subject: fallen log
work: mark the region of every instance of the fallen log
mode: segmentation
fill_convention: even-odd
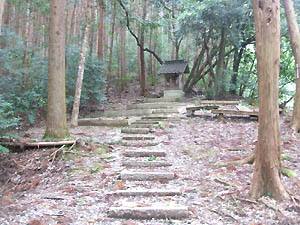
[[[10,148],[19,149],[23,150],[25,148],[34,148],[47,147],[51,147],[67,145],[72,145],[76,143],[76,140],[60,141],[56,141],[46,142],[48,141],[40,142],[35,142],[21,141],[15,140],[11,142],[0,142],[0,145]]]

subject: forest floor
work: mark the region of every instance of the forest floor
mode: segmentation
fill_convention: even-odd
[[[4,225],[89,224],[120,224],[124,225],[147,224],[257,224],[300,224],[300,208],[299,204],[300,192],[300,135],[292,132],[288,127],[289,117],[285,116],[281,117],[281,148],[285,158],[283,166],[294,171],[299,176],[291,178],[282,175],[282,181],[294,198],[283,202],[276,202],[268,197],[257,200],[250,199],[248,194],[250,188],[253,170],[253,165],[247,164],[236,166],[219,167],[220,162],[242,159],[253,153],[257,139],[258,122],[245,119],[231,119],[219,120],[203,112],[199,112],[195,118],[183,118],[178,122],[156,130],[155,135],[160,144],[150,148],[167,151],[168,159],[174,165],[168,170],[176,173],[176,179],[171,181],[124,182],[119,179],[121,169],[122,153],[126,147],[118,144],[121,134],[119,128],[97,127],[79,127],[70,129],[72,137],[80,139],[86,143],[73,149],[64,148],[58,151],[56,157],[52,154],[59,148],[38,149],[0,155],[0,224]],[[189,207],[190,217],[182,221],[168,220],[139,221],[109,218],[106,213],[109,207],[131,202],[140,205],[147,205],[159,201],[182,204]],[[133,187],[137,184],[149,188],[162,188],[171,189],[178,186],[184,194],[180,196],[162,197],[130,197],[121,200],[117,197],[106,195],[107,192]],[[41,138],[45,128],[41,126],[32,128],[26,132],[31,138]],[[125,105],[116,100],[112,104]]]

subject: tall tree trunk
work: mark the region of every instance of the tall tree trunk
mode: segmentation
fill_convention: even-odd
[[[237,94],[236,93],[237,85],[237,81],[239,65],[241,60],[241,57],[239,57],[239,49],[236,47],[235,46],[234,52],[233,69],[233,73],[231,78],[231,82],[230,93],[233,95]]]
[[[120,43],[121,49],[121,91],[124,91],[127,84],[125,79],[127,75],[126,66],[126,29],[124,24],[122,24],[121,27],[120,37],[121,39]]]
[[[300,132],[300,80],[299,76],[300,64],[300,36],[299,29],[295,12],[293,4],[294,3],[290,0],[283,0],[283,3],[285,11],[286,18],[290,35],[290,40],[293,53],[296,67],[296,76],[295,80],[296,84],[296,91],[294,101],[293,115],[292,118],[291,126],[296,132]]]
[[[258,140],[255,151],[255,166],[250,193],[251,197],[256,198],[266,195],[270,196],[277,200],[287,199],[289,196],[282,183],[280,177],[280,137],[279,118],[278,95],[278,83],[280,56],[280,4],[279,0],[254,0],[253,6],[254,10],[256,37],[256,46],[257,66],[259,82],[259,117]]]
[[[226,35],[225,28],[222,28],[221,34],[221,38],[219,48],[219,52],[218,61],[216,69],[215,86],[215,93],[217,97],[221,97],[222,96],[225,94],[225,79],[224,75],[225,57],[226,38]]]
[[[6,7],[5,7],[5,3],[4,5],[6,13],[4,19],[2,18],[3,20],[3,24],[6,24],[4,25],[9,26],[10,20],[11,3],[8,1],[6,5]],[[1,16],[3,17],[3,15]]]
[[[146,25],[142,24],[141,28],[140,45],[140,49],[139,47],[140,53],[140,74],[141,82],[140,80],[141,91],[141,95],[144,96],[146,95],[146,76],[145,59],[144,49],[145,33],[145,26]],[[143,9],[143,13],[142,17],[143,21],[146,19],[146,15],[147,11],[146,12],[147,6],[147,0],[144,0]]]
[[[2,22],[2,18],[4,10],[5,2],[5,0],[0,0],[0,33],[1,35]]]
[[[104,30],[104,6],[105,8],[104,2],[105,1],[101,0],[98,7],[98,52],[97,50],[98,59],[101,61],[103,61],[104,58],[103,53],[103,44],[104,36],[103,38]]]
[[[89,51],[89,55],[92,56],[94,47],[94,38],[95,34],[94,36],[95,31],[94,27],[95,19],[95,10],[92,2],[91,5],[91,17],[90,21],[91,19],[90,24],[91,22],[90,29],[90,42]]]
[[[69,33],[67,37],[66,38],[66,43],[68,43],[68,38],[74,36],[75,34],[75,27],[76,15],[78,0],[75,0],[74,5],[74,6],[71,19],[70,24]]]
[[[152,76],[152,63],[153,65],[152,61],[153,63],[152,59],[152,55],[150,53],[149,57],[148,66],[148,72],[149,70],[148,75],[150,75],[152,77],[151,81],[151,85],[154,86],[154,80]],[[149,38],[149,49],[152,50],[152,37],[153,31],[151,28]]]
[[[157,27],[154,31],[154,38],[153,43],[154,41],[153,46],[153,51],[156,52],[158,43],[158,31]],[[152,74],[151,74],[153,82],[156,78],[156,60],[154,60],[152,64],[153,64]]]
[[[111,85],[112,71],[112,57],[113,51],[114,37],[115,27],[116,9],[116,1],[113,5],[113,13],[112,17],[111,32],[110,47],[109,60],[108,65],[108,69],[106,78],[107,84],[106,93],[109,94],[109,90]]]
[[[65,27],[64,23],[66,0],[50,0],[50,13],[49,36],[49,51],[48,82],[48,101],[47,120],[46,129],[45,133],[44,138],[55,138],[62,139],[69,136],[66,117],[65,86]]]
[[[82,87],[82,83],[84,74],[85,64],[86,54],[88,42],[89,33],[91,26],[92,21],[91,20],[91,9],[92,5],[91,1],[93,0],[88,0],[87,12],[86,21],[86,25],[84,33],[84,37],[82,42],[81,51],[79,62],[78,76],[77,79],[75,92],[73,106],[71,118],[71,127],[75,127],[78,126],[78,120],[80,104],[81,93]]]

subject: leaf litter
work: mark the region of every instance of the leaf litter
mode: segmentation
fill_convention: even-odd
[[[64,157],[60,156],[52,160],[51,154],[58,149],[39,149],[16,153],[5,154],[1,155],[0,168],[0,194],[0,224],[6,225],[17,224],[147,224],[300,224],[300,218],[299,200],[300,196],[300,160],[299,151],[300,147],[299,134],[292,133],[283,117],[281,122],[282,152],[286,155],[283,161],[283,166],[293,170],[298,176],[290,178],[282,176],[283,183],[292,195],[294,201],[275,202],[267,197],[257,200],[250,199],[248,193],[250,188],[253,170],[253,166],[248,164],[223,167],[216,166],[222,161],[228,161],[241,159],[253,153],[257,138],[257,121],[230,119],[219,121],[209,115],[205,117],[183,118],[178,123],[170,124],[156,130],[156,138],[161,143],[157,146],[146,147],[153,150],[163,150],[167,152],[166,160],[174,164],[169,168],[156,169],[150,168],[131,168],[132,170],[155,171],[170,171],[176,173],[176,179],[172,180],[138,181],[120,181],[120,173],[124,168],[121,161],[127,160],[122,155],[123,150],[128,148],[118,145],[110,146],[104,145],[114,138],[115,144],[121,137],[120,129],[103,127],[79,127],[70,130],[73,137],[82,139],[88,143],[94,143],[90,147],[76,149],[80,154],[68,154]],[[190,217],[184,221],[172,220],[160,220],[138,221],[107,218],[107,209],[112,206],[149,206],[159,204],[172,206],[183,205],[189,207]],[[184,193],[180,196],[159,196],[145,197],[137,196],[121,197],[105,194],[118,190],[127,190],[141,187],[150,189],[179,189]],[[26,133],[31,133],[32,138],[40,138],[44,128],[34,128]],[[161,159],[151,157],[152,161]]]

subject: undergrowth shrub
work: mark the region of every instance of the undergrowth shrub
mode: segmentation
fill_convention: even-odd
[[[21,118],[25,123],[34,124],[37,116],[45,116],[47,108],[48,76],[48,58],[44,54],[44,49],[37,47],[32,47],[26,48],[21,37],[7,29],[4,28],[0,40],[1,47],[0,50],[0,91],[3,101],[10,104],[11,110],[9,115],[13,118]],[[103,77],[103,66],[96,56],[87,56],[86,61],[81,99],[81,107],[90,107],[94,105],[100,105],[104,97],[103,91],[105,87],[105,80]],[[79,48],[72,46],[66,52],[66,98],[67,108],[70,113],[72,107],[78,69],[78,64],[80,52]],[[24,52],[26,52],[27,57],[24,61]]]

